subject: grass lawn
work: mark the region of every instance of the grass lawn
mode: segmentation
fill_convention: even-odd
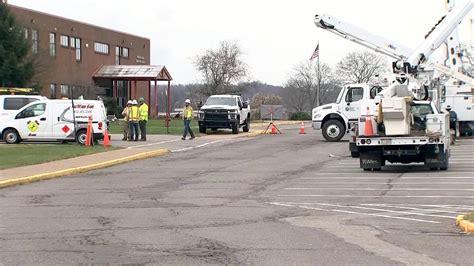
[[[69,158],[112,150],[119,148],[115,147],[111,147],[105,148],[101,145],[97,145],[92,147],[87,147],[75,144],[17,144],[13,145],[0,145],[0,169],[3,169],[16,167],[36,164]]]
[[[164,119],[153,119],[148,121],[147,126],[147,134],[168,134]],[[183,133],[184,125],[182,119],[173,119],[170,121],[169,134],[172,135],[180,135]],[[122,129],[119,123],[119,121],[115,121],[110,124],[110,132],[108,133],[115,134],[122,134]],[[194,133],[197,134],[199,133],[197,120],[191,121],[191,127]]]

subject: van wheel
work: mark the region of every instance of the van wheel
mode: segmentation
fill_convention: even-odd
[[[85,145],[86,143],[87,138],[87,134],[86,130],[81,130],[76,133],[76,142],[81,145]]]
[[[345,128],[343,124],[339,121],[334,119],[330,119],[323,124],[322,131],[323,136],[327,141],[332,142],[336,142],[342,139],[345,134]]]
[[[9,129],[5,131],[3,135],[3,140],[8,144],[13,144],[18,143],[22,140],[21,139],[18,133],[15,129]]]
[[[206,133],[206,128],[207,130],[206,126],[202,125],[199,125],[199,132],[202,133]]]

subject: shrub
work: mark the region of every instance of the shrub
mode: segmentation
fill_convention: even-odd
[[[290,117],[290,120],[311,120],[311,115],[309,113],[305,112],[294,112],[296,113],[292,113]]]

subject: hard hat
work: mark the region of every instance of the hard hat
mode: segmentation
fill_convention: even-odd
[[[132,100],[128,100],[127,105],[131,105],[132,104]]]
[[[144,97],[140,97],[139,100],[141,102],[145,101],[144,100]]]
[[[138,104],[136,100],[133,100],[132,103],[132,105],[137,105]]]
[[[447,105],[446,110],[451,110],[451,106],[449,105]]]
[[[190,99],[186,99],[185,102],[186,103],[190,104],[191,103]]]

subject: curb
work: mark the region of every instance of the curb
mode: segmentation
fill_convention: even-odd
[[[65,176],[77,174],[108,167],[127,162],[144,159],[166,155],[171,152],[167,149],[160,149],[153,151],[145,152],[138,154],[118,159],[110,160],[108,161],[90,165],[73,168],[58,171],[30,176],[15,178],[7,180],[0,181],[0,188],[2,188],[24,184],[38,181],[51,179],[60,177]]]
[[[463,232],[468,234],[473,233],[474,233],[474,223],[471,222],[467,220],[464,220],[464,216],[466,215],[458,215],[456,218],[456,224]]]

